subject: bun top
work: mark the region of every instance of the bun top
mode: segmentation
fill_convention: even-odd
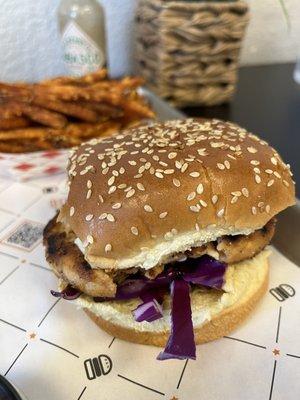
[[[227,234],[247,234],[262,227],[275,215],[295,202],[295,190],[289,167],[284,164],[277,152],[264,141],[235,124],[218,120],[188,119],[171,121],[126,130],[114,137],[93,140],[80,146],[71,157],[69,168],[70,189],[68,198],[60,213],[60,220],[65,223],[67,229],[71,229],[84,244],[86,258],[94,268],[125,268],[139,266],[147,269],[167,260],[174,254]]]

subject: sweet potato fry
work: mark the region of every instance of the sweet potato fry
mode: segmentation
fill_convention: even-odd
[[[44,109],[44,108],[19,102],[19,106],[22,111],[22,115],[23,115],[36,122],[43,125],[55,128],[63,128],[68,122],[66,118],[62,115],[58,113]]]
[[[24,128],[30,126],[30,121],[27,119],[22,117],[6,118],[1,118],[0,116],[0,130],[9,130],[13,129]]]
[[[49,100],[40,96],[36,96],[32,101],[32,104],[42,107],[46,109],[58,112],[58,113],[73,117],[83,121],[92,122],[97,122],[99,119],[99,114],[90,107],[81,105],[79,102],[69,102],[57,100]]]
[[[41,84],[44,85],[79,85],[77,86],[85,85],[89,85],[107,78],[107,70],[105,69],[101,69],[81,77],[66,77],[68,76],[62,77],[53,78],[51,79],[42,81]]]
[[[22,116],[22,108],[20,107],[20,103],[13,100],[5,100],[4,102],[0,103],[0,118],[5,119],[9,119]]]
[[[82,77],[59,77],[33,84],[21,83],[14,84],[0,83],[0,151],[13,152],[25,152],[58,148],[65,148],[76,146],[85,141],[95,137],[109,136],[120,130],[154,117],[154,113],[149,106],[137,92],[136,88],[142,84],[143,80],[137,77],[126,77],[120,80],[107,78],[107,71],[103,69]]]

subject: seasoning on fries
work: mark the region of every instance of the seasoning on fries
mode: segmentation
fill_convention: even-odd
[[[107,78],[107,70],[103,69],[82,77],[60,77],[32,84],[22,83],[11,84],[0,82],[0,152],[18,153],[72,147],[92,138],[111,135],[120,129],[137,124],[144,119],[154,118],[156,116],[142,96],[137,93],[137,89],[143,82],[139,77],[126,77],[119,80]]]

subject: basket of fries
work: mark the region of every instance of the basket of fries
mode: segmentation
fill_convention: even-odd
[[[155,115],[145,99],[137,90],[143,81],[137,77],[126,77],[122,79],[108,79],[106,70],[103,69],[79,78],[69,77],[59,77],[37,83],[8,83],[0,82],[0,175],[24,181],[36,177],[65,171],[68,154],[68,149],[94,138],[113,135],[121,129],[135,125],[146,119],[153,119]]]

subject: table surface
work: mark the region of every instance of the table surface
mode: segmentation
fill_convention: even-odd
[[[238,123],[249,130],[257,134],[266,140],[277,149],[285,161],[290,164],[295,177],[295,182],[300,182],[300,85],[293,80],[293,76],[294,64],[282,64],[280,65],[275,65],[248,67],[241,68],[239,74],[239,80],[235,96],[231,104],[212,107],[200,107],[186,108],[183,111],[190,116],[196,116],[213,117],[230,120]],[[300,197],[300,186],[297,186],[297,197]]]

